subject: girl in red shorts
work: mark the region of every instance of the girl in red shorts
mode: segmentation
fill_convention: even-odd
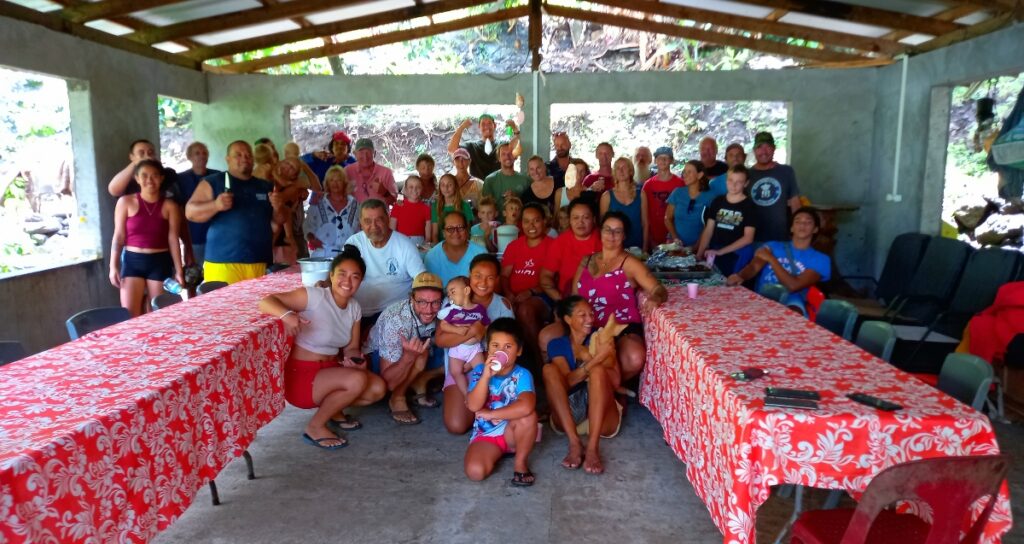
[[[295,345],[285,366],[285,396],[287,401],[298,408],[318,408],[306,427],[302,436],[305,441],[317,447],[333,450],[347,446],[347,440],[340,436],[343,430],[355,430],[361,427],[361,423],[343,413],[348,406],[364,406],[377,402],[386,394],[385,381],[367,370],[359,348],[361,309],[354,296],[360,285],[367,268],[356,247],[346,245],[343,251],[331,262],[330,287],[303,287],[287,292],[270,295],[260,301],[259,308],[264,313],[280,317],[287,333],[295,336]]]

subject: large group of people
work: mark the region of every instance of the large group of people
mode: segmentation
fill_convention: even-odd
[[[226,172],[210,170],[208,146],[197,142],[187,148],[191,169],[177,174],[159,164],[153,145],[143,139],[130,145],[129,164],[110,181],[109,191],[117,200],[109,277],[133,315],[145,311],[145,292],[156,297],[167,277],[186,284],[183,269],[200,266],[205,280],[232,283],[261,276],[272,262],[308,256],[331,259],[328,281],[263,298],[259,310],[279,319],[296,342],[284,370],[286,399],[296,407],[316,410],[301,435],[311,445],[334,451],[348,444],[345,433],[363,425],[345,410],[387,399],[391,419],[400,425],[420,424],[419,410],[443,405],[443,425],[450,434],[470,433],[464,471],[473,481],[488,477],[503,454],[515,455],[513,485],[533,485],[528,456],[544,420],[569,443],[562,467],[603,473],[599,440],[617,435],[630,388],[644,367],[646,352],[642,316],[667,300],[668,292],[640,257],[668,241],[691,248],[698,258],[714,258],[728,285],[777,282],[791,291],[791,305],[801,307],[808,288],[829,276],[829,258],[810,247],[821,221],[812,209],[801,207],[794,169],[775,162],[773,135],[759,132],[754,139],[755,164],[748,169],[742,144],[729,144],[722,162],[714,138],[701,141],[700,156],[678,168],[672,147],[638,147],[632,157],[616,157],[612,144],[603,141],[595,150],[596,170],[570,154],[573,145],[565,132],[553,133],[553,158],[528,157],[525,175],[515,169],[521,149],[515,122],[506,123],[509,141],[498,141],[494,117],[485,114],[476,119],[480,140],[464,141],[475,120],[461,123],[448,146],[456,171],[435,174],[435,158],[422,154],[400,188],[391,170],[377,162],[374,141],[335,131],[323,150],[302,154],[295,143],[285,144],[283,160],[270,140],[231,142],[226,149]],[[444,402],[434,399],[429,385],[437,379]]]

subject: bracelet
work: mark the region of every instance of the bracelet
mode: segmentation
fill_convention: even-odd
[[[279,319],[283,319],[290,314],[295,314],[296,312],[292,310],[289,310],[279,316]]]

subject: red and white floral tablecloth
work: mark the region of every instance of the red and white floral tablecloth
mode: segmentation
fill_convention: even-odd
[[[190,505],[197,491],[250,445],[258,429],[276,417],[284,408],[282,366],[290,347],[279,320],[259,314],[256,302],[266,294],[294,288],[300,284],[298,273],[281,273],[237,284],[96,332],[37,355],[0,368],[0,542],[146,542],[169,525]]]
[[[777,304],[743,288],[715,287],[701,289],[698,299],[687,299],[685,287],[671,287],[669,301],[646,317],[647,364],[641,386],[641,401],[662,425],[666,440],[686,466],[686,475],[728,543],[754,543],[755,510],[768,499],[773,484],[792,484],[862,492],[875,474],[892,465],[926,457],[995,454],[1000,451],[990,421],[983,415]],[[818,390],[822,397],[817,411],[764,407],[764,388],[770,386]],[[1008,492],[1005,483],[982,542],[997,542],[1012,526]],[[886,413],[847,400],[846,393],[863,392],[901,404],[905,409]],[[771,371],[766,377],[749,382],[738,382],[727,375],[749,365]]]

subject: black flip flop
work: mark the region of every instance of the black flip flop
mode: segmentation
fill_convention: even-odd
[[[511,481],[512,486],[524,487],[528,487],[534,484],[536,479],[534,474],[530,471],[525,472],[514,472],[514,476]],[[529,478],[530,480],[526,480]]]
[[[318,448],[328,450],[339,450],[348,446],[348,442],[338,437],[326,437],[318,439],[314,439],[306,433],[303,433],[302,437],[304,441]],[[327,446],[322,443],[329,440],[341,440],[342,444]]]
[[[329,419],[326,424],[329,429],[336,434],[340,435],[348,431],[355,431],[360,429],[363,427],[362,423],[353,417],[349,416],[343,421],[341,420]]]

